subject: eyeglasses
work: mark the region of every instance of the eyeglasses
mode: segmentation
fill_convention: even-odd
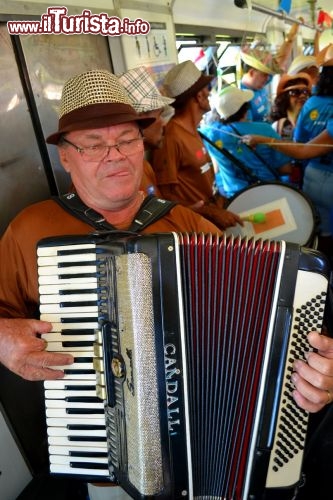
[[[298,97],[302,95],[306,96],[310,96],[311,94],[309,90],[307,89],[292,89],[288,91],[289,96],[296,97]]]
[[[141,134],[136,138],[125,141],[123,141],[113,145],[100,145],[85,147],[79,147],[63,137],[62,141],[74,147],[84,160],[91,161],[100,161],[104,159],[109,153],[112,148],[114,148],[121,154],[125,156],[129,156],[135,154],[141,150],[143,142],[143,138]]]

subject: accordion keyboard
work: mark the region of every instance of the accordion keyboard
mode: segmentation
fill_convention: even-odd
[[[65,375],[62,380],[44,381],[50,463],[50,472],[55,473],[77,474],[88,476],[109,477],[104,409],[104,404],[96,395],[96,373],[93,365],[94,335],[98,325],[98,301],[97,297],[96,256],[93,245],[75,245],[73,252],[67,248],[67,255],[61,256],[61,249],[53,247],[45,247],[38,250],[40,309],[40,318],[53,324],[52,332],[43,336],[48,343],[48,351],[69,352],[74,356],[74,364],[60,368],[64,369]]]

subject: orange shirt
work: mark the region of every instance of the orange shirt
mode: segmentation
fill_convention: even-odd
[[[39,317],[38,308],[39,297],[38,292],[36,247],[39,240],[51,236],[76,235],[92,233],[94,229],[62,209],[54,200],[47,200],[30,206],[25,209],[12,221],[0,242],[0,317],[27,318]],[[187,208],[177,205],[169,213],[146,228],[142,233],[179,232],[204,232],[221,233],[212,223]]]
[[[152,164],[155,172],[158,186],[164,198],[176,200],[185,205],[192,205],[201,200],[208,202],[213,195],[214,173],[210,158],[199,135],[190,133],[173,119],[171,119],[166,126],[163,144],[162,148],[158,149],[154,151]],[[166,194],[165,187],[172,185],[172,196],[170,196],[170,190]]]

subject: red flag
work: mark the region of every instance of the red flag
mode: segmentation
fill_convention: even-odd
[[[205,57],[205,53],[203,49],[201,48],[198,54],[193,62],[195,63],[199,61],[201,58]]]
[[[326,12],[322,10],[321,9],[318,13],[317,24],[322,27],[328,28],[331,27],[332,23],[332,18],[329,13]]]

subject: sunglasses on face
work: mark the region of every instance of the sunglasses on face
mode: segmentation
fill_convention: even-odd
[[[310,96],[310,91],[307,89],[293,89],[288,91],[288,95],[294,97],[298,97],[302,95],[307,97]]]

